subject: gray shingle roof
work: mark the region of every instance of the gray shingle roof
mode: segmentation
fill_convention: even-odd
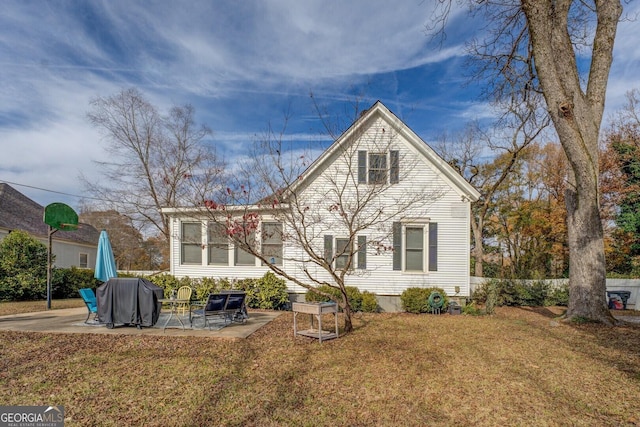
[[[11,230],[22,230],[30,234],[35,237],[46,238],[48,233],[48,227],[43,221],[44,211],[44,207],[35,202],[6,183],[0,183],[0,228]],[[87,224],[83,224],[75,231],[57,231],[54,235],[54,239],[59,240],[63,240],[92,245],[97,245],[99,237],[99,231]]]

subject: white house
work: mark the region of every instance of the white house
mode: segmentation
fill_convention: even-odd
[[[380,102],[376,103],[366,111],[292,183],[287,183],[285,193],[265,199],[271,202],[247,206],[227,205],[221,210],[218,206],[162,209],[170,218],[171,229],[170,270],[177,277],[210,277],[236,279],[261,277],[272,267],[288,276],[287,287],[294,301],[307,290],[298,284],[332,283],[343,270],[346,285],[375,293],[383,309],[392,310],[398,307],[398,296],[408,287],[441,287],[450,295],[470,296],[470,204],[479,198],[479,193],[410,129]],[[246,252],[230,238],[240,223],[248,240],[261,257]],[[227,222],[219,220],[226,214]]]
[[[48,227],[43,220],[45,208],[5,183],[0,183],[0,241],[14,230],[23,230],[44,244],[48,245]],[[99,232],[93,227],[87,224],[81,224],[76,231],[56,231],[52,236],[52,252],[55,256],[54,267],[65,268],[74,267],[91,269],[95,268]]]

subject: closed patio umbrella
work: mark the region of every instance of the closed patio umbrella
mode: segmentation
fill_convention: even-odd
[[[112,249],[107,232],[103,229],[100,234],[97,251],[97,255],[94,276],[97,279],[103,282],[107,282],[111,278],[117,277],[116,265]]]

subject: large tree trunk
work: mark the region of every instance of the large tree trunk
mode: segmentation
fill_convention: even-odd
[[[572,173],[566,198],[568,239],[570,258],[570,296],[567,317],[571,319],[580,318],[609,323],[615,322],[607,307],[606,296],[606,272],[602,226],[599,209],[598,184],[598,141],[613,47],[618,20],[622,11],[621,2],[613,0],[596,0],[597,26],[593,43],[592,58],[586,93],[582,91],[575,55],[569,33],[569,14],[572,0],[521,0],[527,20],[536,70],[553,123],[571,166]]]
[[[474,251],[473,251],[475,260],[474,273],[475,277],[483,277],[484,273],[483,272],[484,252],[483,247],[483,238],[482,234],[483,226],[483,221],[482,217],[478,217],[477,223],[473,217],[471,220],[471,224],[472,232],[474,240]]]

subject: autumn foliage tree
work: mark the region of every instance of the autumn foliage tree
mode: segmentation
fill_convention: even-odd
[[[559,140],[570,166],[565,194],[568,242],[570,254],[570,297],[566,315],[568,319],[577,318],[609,323],[616,322],[608,309],[606,298],[606,271],[604,247],[604,233],[600,216],[599,195],[599,140],[609,73],[613,58],[613,49],[618,24],[623,9],[620,0],[489,0],[481,2],[470,2],[472,12],[482,16],[486,37],[475,40],[468,49],[476,60],[475,76],[487,82],[487,95],[497,98],[525,97],[529,94],[538,93],[542,94]],[[441,13],[436,14],[435,23],[447,24],[453,0],[440,0]],[[589,56],[588,69],[584,73],[579,64],[577,54],[578,50],[581,56]]]

